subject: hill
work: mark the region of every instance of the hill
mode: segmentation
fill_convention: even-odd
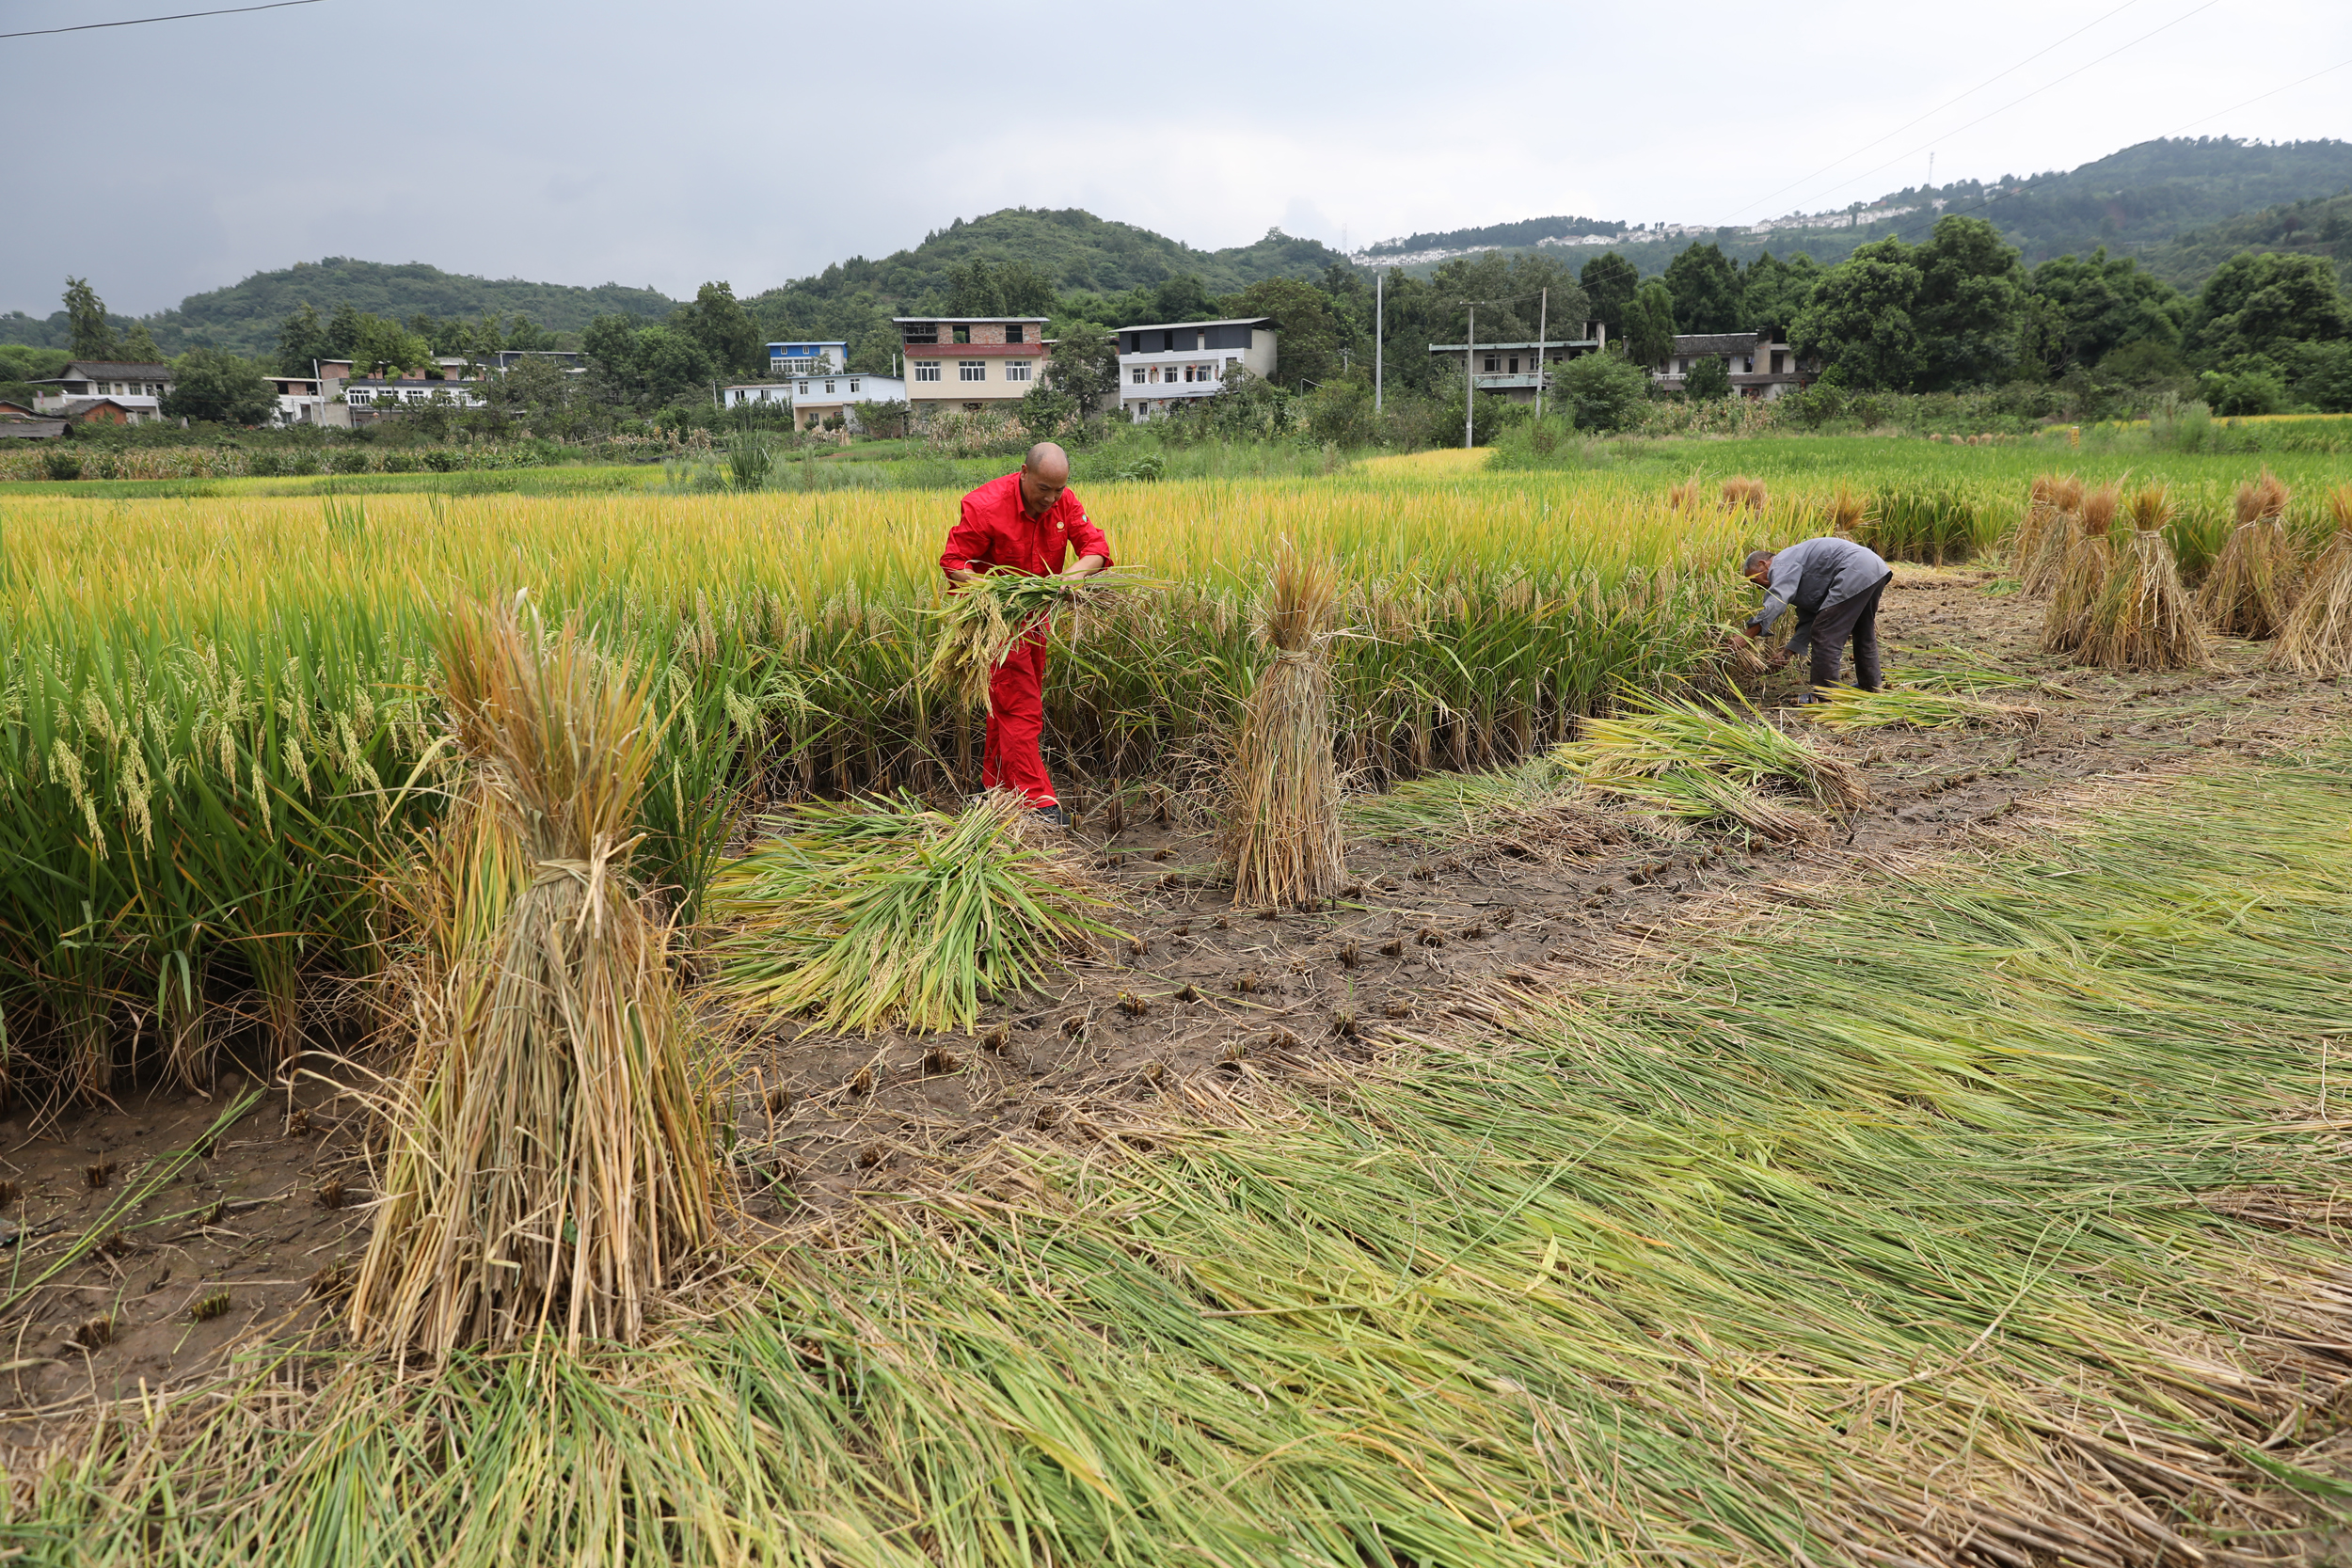
[[[1673,256],[1694,241],[1712,241],[1736,259],[1750,260],[1768,249],[1784,257],[1800,249],[1825,262],[1841,259],[1859,244],[1895,234],[1916,240],[1945,213],[1964,213],[1990,218],[2030,263],[2104,245],[2111,251],[2147,253],[2183,234],[2258,209],[2325,198],[2352,186],[2352,141],[2330,139],[2268,145],[2222,136],[2149,140],[2067,171],[1906,188],[1838,213],[1791,215],[1767,225],[1624,230],[1611,245],[1647,276],[1661,272]],[[1396,241],[1357,254],[1356,261],[1375,264],[1391,247],[1419,251],[1409,271],[1425,272],[1444,258],[1410,242]],[[1497,246],[1580,258],[1599,253],[1601,246],[1543,245],[1538,239]],[[1458,234],[1494,233],[1515,226],[1501,225]]]
[[[2352,191],[2272,206],[2182,233],[2141,253],[2140,259],[2149,271],[2185,289],[2196,289],[2227,259],[2243,251],[2286,250],[2323,255],[2334,261],[2345,288],[2352,292]]]
[[[141,318],[165,352],[175,354],[195,346],[225,347],[251,356],[273,346],[279,323],[307,300],[326,315],[346,302],[361,310],[402,321],[416,315],[473,320],[487,314],[522,315],[555,332],[579,331],[597,315],[614,312],[655,319],[668,314],[676,304],[656,291],[609,283],[596,288],[451,274],[425,263],[389,264],[338,257],[253,275],[236,284],[186,297],[179,308]],[[18,311],[0,317],[0,341],[62,348],[70,341],[65,314],[60,310],[44,320]]]

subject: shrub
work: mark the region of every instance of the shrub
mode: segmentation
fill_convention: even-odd
[[[1627,429],[1641,420],[1651,382],[1647,372],[1623,356],[1605,353],[1579,356],[1554,374],[1551,389],[1578,430],[1612,432]]]
[[[83,465],[78,455],[61,448],[52,448],[42,452],[42,469],[48,479],[55,481],[76,481],[82,476]]]

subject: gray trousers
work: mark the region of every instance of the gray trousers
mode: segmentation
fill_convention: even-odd
[[[1787,648],[1792,656],[1811,650],[1811,683],[1817,687],[1837,685],[1842,651],[1850,639],[1852,644],[1857,688],[1876,691],[1881,686],[1880,650],[1876,633],[1875,619],[1881,597],[1893,578],[1891,571],[1869,590],[1809,616],[1800,613],[1798,626]]]

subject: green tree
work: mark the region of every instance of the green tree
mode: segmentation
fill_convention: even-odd
[[[949,269],[946,304],[942,313],[952,316],[991,317],[1008,315],[1004,290],[994,266],[984,258],[972,257],[955,264]]]
[[[486,378],[478,390],[492,416],[500,420],[516,422],[543,435],[561,427],[574,399],[574,379],[560,361],[551,358],[525,356],[499,373]]]
[[[336,307],[327,324],[326,340],[330,357],[345,359],[353,358],[361,335],[363,313],[355,306],[346,300]]]
[[[173,364],[173,390],[162,399],[161,411],[166,417],[217,423],[250,426],[264,423],[276,410],[276,391],[260,366],[226,350],[198,347],[183,354]]]
[[[1032,387],[1020,400],[1017,417],[1025,431],[1034,440],[1049,439],[1062,433],[1082,413],[1078,399],[1051,382],[1042,382]]]
[[[1613,353],[1580,355],[1552,375],[1552,394],[1579,430],[1608,432],[1629,428],[1640,420],[1651,385],[1648,373],[1629,356]]]
[[[1560,341],[1578,335],[1582,320],[1591,313],[1589,297],[1572,271],[1557,258],[1540,254],[1507,255],[1499,251],[1486,251],[1474,256],[1455,258],[1438,266],[1431,275],[1430,342],[1463,342],[1469,330],[1470,303],[1475,301],[1478,342],[1536,341],[1540,316],[1549,315],[1543,325],[1549,341]],[[1548,304],[1539,309],[1539,301],[1548,293]]]
[[[1943,390],[2001,380],[2016,361],[2027,283],[2015,248],[2005,242],[1991,223],[1979,218],[1952,215],[1939,219],[1929,240],[1911,254],[1921,282],[1911,312],[1919,337],[1921,363],[1912,384],[1915,390]]]
[[[2125,345],[2150,343],[2166,350],[2177,350],[2192,303],[2169,284],[2141,269],[2132,258],[2110,258],[2103,245],[2087,258],[2066,254],[2034,267],[2028,283],[2026,337],[2020,356],[2046,374],[2058,375],[2075,366],[2098,365]]]
[[[313,306],[306,301],[281,322],[278,334],[277,364],[279,373],[287,375],[310,375],[317,360],[338,356],[330,346],[326,325]]]
[[[1271,316],[1277,332],[1277,366],[1271,380],[1279,388],[1295,389],[1322,383],[1340,374],[1343,353],[1349,346],[1347,329],[1326,295],[1311,284],[1292,277],[1263,278],[1225,301],[1223,315],[1233,317]]]
[[[1742,271],[1739,329],[1744,331],[1788,330],[1811,299],[1814,291],[1824,272],[1813,256],[1800,250],[1782,261],[1767,251],[1761,254]]]
[[[1909,388],[1917,372],[1922,351],[1915,314],[1922,280],[1908,247],[1893,237],[1861,245],[1845,261],[1828,270],[1791,328],[1793,347],[1802,357],[1820,359],[1829,381],[1858,390],[1901,390]]]
[[[666,325],[641,326],[635,319],[615,313],[596,318],[583,336],[583,349],[597,393],[612,404],[643,411],[707,393],[716,370],[698,340]]]
[[[1186,273],[1163,280],[1152,293],[1151,309],[1152,320],[1165,323],[1216,319],[1224,313],[1219,302],[1210,293],[1198,276]]]
[[[1695,402],[1720,401],[1730,396],[1732,390],[1728,367],[1725,361],[1717,356],[1708,355],[1697,357],[1684,373],[1682,389],[1689,399]]]
[[[2205,283],[2197,302],[2194,345],[2201,361],[2221,365],[2249,354],[2276,358],[2296,343],[2335,341],[2352,335],[2352,325],[2332,266],[2325,258],[2280,252],[2243,253],[2223,263]]]
[[[117,357],[117,342],[106,307],[86,279],[69,276],[63,300],[71,330],[71,352],[76,360],[109,360]]]
[[[1722,333],[1739,330],[1742,284],[1738,267],[1714,243],[1693,244],[1671,261],[1663,273],[1663,281],[1673,297],[1675,317],[1682,331],[1689,333]]]
[[[694,341],[710,365],[723,374],[755,372],[766,367],[764,342],[755,324],[736,298],[729,282],[704,282],[694,301],[674,312],[668,324],[671,329]]]
[[[358,374],[393,374],[432,365],[434,357],[430,341],[403,327],[400,324],[368,313],[360,313],[348,355]]]
[[[1641,282],[1638,271],[1634,264],[1611,249],[1584,263],[1579,279],[1589,300],[1592,316],[1607,325],[1611,336],[1622,338],[1627,330],[1628,312]]]
[[[540,325],[528,315],[517,314],[505,332],[504,348],[529,352],[547,351],[559,347],[555,332]]]
[[[1654,278],[1640,285],[1628,310],[1628,319],[1624,340],[1627,358],[1638,366],[1656,366],[1665,362],[1673,351],[1677,324],[1674,297],[1662,280]]]
[[[145,363],[162,363],[165,357],[147,323],[135,320],[129,332],[117,340],[116,352],[124,361]]]
[[[1118,388],[1118,344],[1115,333],[1092,323],[1075,322],[1065,325],[1057,335],[1049,357],[1050,385],[1070,396],[1080,409],[1093,413],[1106,403],[1115,401]]]

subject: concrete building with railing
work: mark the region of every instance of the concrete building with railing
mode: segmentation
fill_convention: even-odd
[[[1120,328],[1118,335],[1120,411],[1134,421],[1163,416],[1217,393],[1237,369],[1265,379],[1273,376],[1278,363],[1277,332],[1272,317],[1256,317],[1141,325]]]

